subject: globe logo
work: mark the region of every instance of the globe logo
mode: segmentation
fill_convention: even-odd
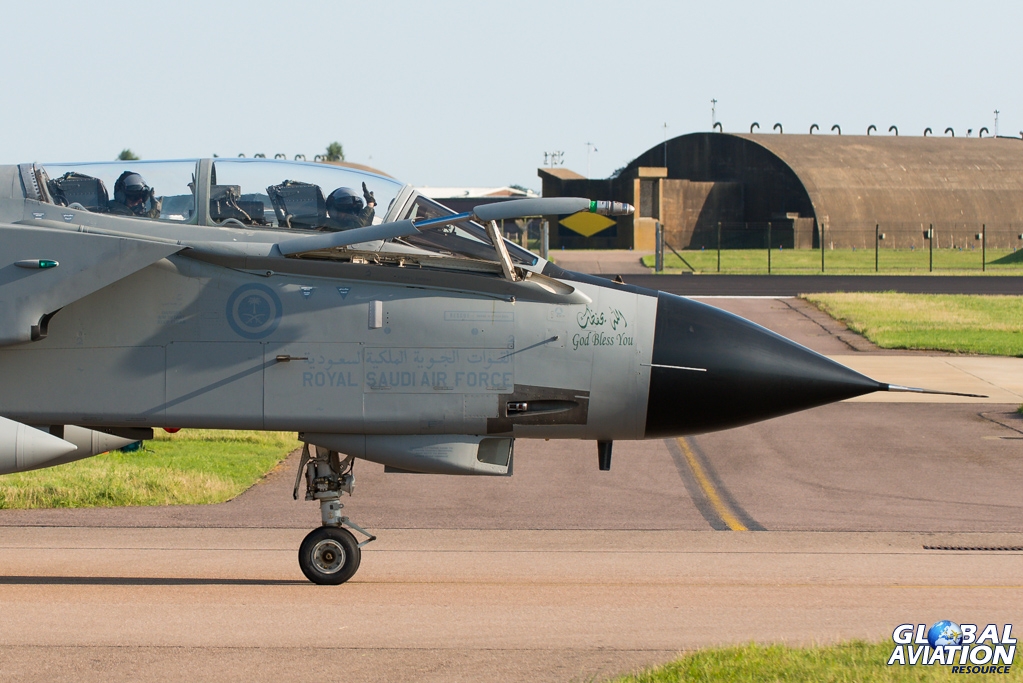
[[[228,299],[226,312],[228,322],[234,332],[247,339],[260,339],[272,334],[279,324],[283,310],[280,299],[274,291],[265,285],[257,284],[248,284],[240,287],[234,291]]]
[[[949,620],[941,620],[936,623],[928,630],[927,635],[928,642],[931,647],[946,646],[957,646],[962,644],[963,638],[963,633],[960,625]]]

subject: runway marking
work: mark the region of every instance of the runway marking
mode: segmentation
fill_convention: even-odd
[[[679,445],[694,476],[714,510],[731,531],[745,531],[749,530],[724,502],[702,467],[685,438],[680,437],[675,440]]]

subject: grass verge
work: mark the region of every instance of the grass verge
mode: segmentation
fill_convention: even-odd
[[[1016,275],[1023,274],[1023,250],[988,249],[986,255],[986,271],[982,271],[982,253],[978,250],[936,249],[933,255],[935,272],[946,274],[967,274]],[[930,254],[925,250],[883,248],[878,255],[878,272],[885,274],[929,274]],[[825,274],[873,274],[875,270],[875,254],[873,249],[850,249],[825,249]],[[771,272],[777,274],[812,274],[821,272],[821,251],[808,249],[772,249],[771,254]],[[767,249],[728,249],[721,251],[721,273],[768,273]],[[717,250],[684,250],[679,253],[699,273],[713,273],[717,271]],[[664,264],[666,271],[690,271],[675,254],[666,250]],[[647,255],[642,258],[643,265],[651,268],[655,267],[655,256]]]
[[[882,348],[919,349],[1023,357],[1023,297],[1013,296],[938,295],[887,293],[838,293],[801,295],[808,301]]]
[[[158,432],[153,440],[145,442],[144,449],[133,453],[113,452],[51,468],[0,476],[0,509],[133,506],[218,503],[235,497],[258,481],[299,444],[292,433],[203,430],[182,430],[174,435]]]
[[[912,681],[946,681],[950,679],[950,666],[886,666],[893,647],[889,642],[873,644],[862,642],[850,642],[836,645],[800,648],[754,645],[699,650],[660,667],[617,679],[613,683],[669,683],[726,681],[732,683],[759,683],[764,681],[809,682],[851,682],[870,683]],[[997,681],[1023,681],[1023,667],[1013,666],[1008,674],[997,674]]]

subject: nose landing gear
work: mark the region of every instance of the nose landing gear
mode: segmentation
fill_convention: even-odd
[[[299,551],[299,563],[304,575],[312,582],[321,585],[337,585],[346,581],[354,575],[358,568],[361,560],[361,551],[353,535],[346,528],[323,526],[309,533],[302,542]]]
[[[361,547],[377,538],[340,514],[343,505],[340,501],[341,493],[346,492],[351,496],[354,486],[354,477],[352,473],[354,458],[350,455],[342,459],[339,453],[314,446],[312,452],[308,444],[304,444],[294,489],[294,498],[298,500],[298,492],[304,470],[306,477],[306,500],[320,501],[322,526],[309,533],[303,541],[299,550],[299,565],[304,575],[314,583],[322,585],[338,585],[347,581],[356,573],[361,561]],[[349,528],[366,536],[366,540],[359,544]]]

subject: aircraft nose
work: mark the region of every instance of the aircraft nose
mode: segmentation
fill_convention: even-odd
[[[707,305],[663,292],[659,294],[654,340],[645,437],[650,438],[685,435],[730,428],[885,389],[884,385],[745,319]]]

